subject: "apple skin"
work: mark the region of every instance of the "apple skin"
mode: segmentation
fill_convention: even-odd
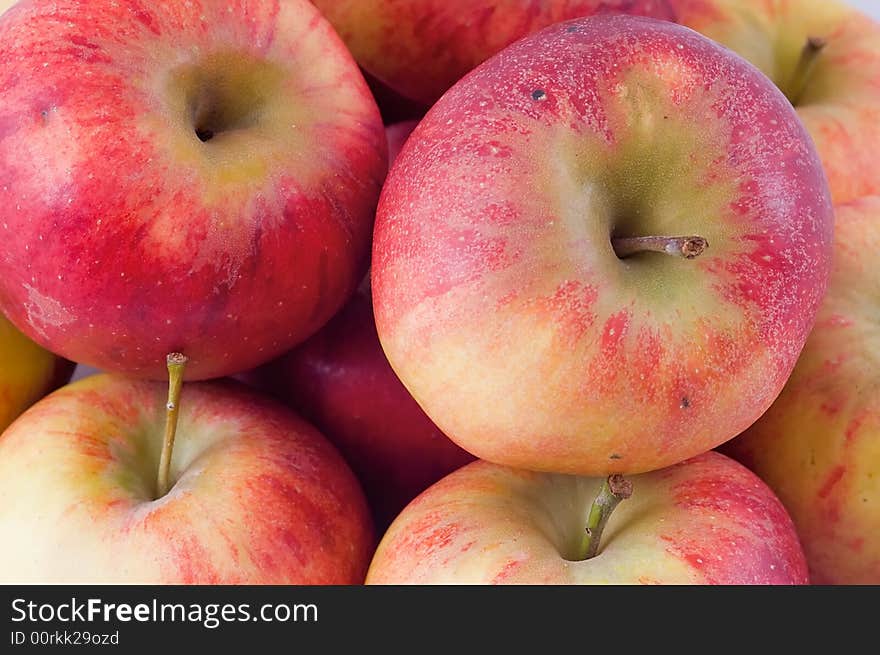
[[[35,402],[52,391],[69,382],[75,368],[75,364],[44,350],[28,339],[0,314],[0,397],[0,433],[25,410]],[[0,12],[5,8],[0,3]]]
[[[361,66],[400,94],[430,106],[450,87],[473,68],[515,41],[560,21],[603,13],[622,13],[674,20],[675,14],[671,0],[484,0],[478,3],[471,0],[378,0],[367,2],[360,0],[312,0],[338,31]]]
[[[739,0],[677,0],[678,21],[733,49],[759,68],[785,91],[807,39],[813,37],[826,39],[827,45],[820,55],[801,99],[796,104],[798,113],[814,140],[826,170],[835,204],[844,203],[870,195],[880,194],[880,130],[876,129],[880,121],[880,23],[845,3],[834,0],[801,0],[797,2],[743,2]]]
[[[880,249],[880,197],[871,197],[837,208],[835,260],[830,286],[816,324],[788,384],[768,412],[744,434],[724,446],[727,451],[761,476],[777,493],[792,515],[804,546],[813,581],[818,584],[880,584],[880,376],[880,328],[877,321],[880,296],[880,279],[875,258]]]
[[[98,369],[164,379],[166,356],[171,351],[189,356],[188,379],[218,377],[255,367],[314,334],[344,304],[366,272],[375,207],[387,167],[385,135],[378,110],[361,73],[332,28],[306,0],[244,0],[234,5],[212,2],[164,3],[61,0],[52,3],[23,0],[0,19],[0,229],[0,308],[21,331],[50,350]],[[196,128],[215,130],[215,137],[203,143]]]
[[[0,437],[0,579],[6,583],[269,584],[361,584],[375,544],[366,503],[357,481],[337,451],[319,433],[290,410],[232,381],[187,384],[182,391],[179,428],[172,460],[172,488],[168,495],[155,501],[156,476],[164,426],[167,384],[99,374],[65,387],[34,405]]]
[[[517,468],[587,475],[640,472],[662,468],[711,449],[741,433],[771,405],[793,369],[826,288],[834,219],[824,174],[811,141],[787,100],[767,79],[745,61],[693,31],[668,22],[617,16],[567,22],[518,42],[468,75],[441,99],[415,129],[392,168],[380,199],[372,260],[373,299],[379,338],[393,368],[419,404],[446,435],[477,457]],[[702,235],[711,245],[694,261],[651,252],[621,261],[612,247],[611,236]]]
[[[383,530],[406,504],[431,485],[474,458],[449,440],[424,413],[393,372],[383,352],[376,332],[368,286],[363,286],[348,304],[324,329],[300,346],[249,375],[247,381],[290,404],[315,425],[338,447],[363,484],[378,529]]]
[[[370,565],[366,584],[738,584],[808,584],[808,576],[803,553],[790,518],[780,502],[759,478],[732,460],[712,451],[669,468],[632,477],[633,495],[615,508],[604,531],[596,558],[574,562],[591,504],[604,480],[518,470],[476,461],[445,478],[413,501],[387,530]]]

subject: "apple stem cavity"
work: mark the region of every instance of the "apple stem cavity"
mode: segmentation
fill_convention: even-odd
[[[705,238],[698,236],[667,237],[648,236],[646,237],[622,237],[612,238],[612,244],[614,251],[618,258],[622,259],[646,252],[655,252],[690,259],[694,259],[700,256],[709,246],[708,242]]]
[[[171,462],[178,421],[180,399],[183,382],[184,373],[188,358],[180,353],[172,353],[167,356],[166,360],[169,377],[168,400],[166,406],[166,420],[164,440],[159,464],[157,488],[159,498],[165,496],[170,490],[169,482]]]
[[[633,490],[632,483],[618,473],[608,477],[603,484],[596,499],[594,500],[589,512],[585,534],[582,541],[578,561],[585,561],[595,557],[598,553],[602,534],[611,515],[620,502],[630,497]]]
[[[809,37],[802,50],[799,60],[787,86],[787,96],[793,106],[798,106],[809,81],[820,54],[824,50],[827,45],[827,41],[821,38],[815,37]]]

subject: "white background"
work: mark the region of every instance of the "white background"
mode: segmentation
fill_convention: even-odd
[[[850,4],[859,8],[869,14],[879,19],[880,19],[880,0],[848,0]],[[87,367],[81,366],[76,370],[75,379],[95,372]],[[754,0],[742,0],[745,2]]]

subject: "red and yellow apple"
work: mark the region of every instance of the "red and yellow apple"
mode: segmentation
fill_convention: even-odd
[[[450,87],[473,68],[515,41],[560,21],[597,14],[624,13],[672,20],[675,16],[671,0],[488,0],[477,2],[470,0],[342,0],[312,0],[338,31],[362,67],[401,94],[428,105],[433,104]]]
[[[69,381],[75,367],[73,363],[58,357],[38,346],[28,339],[0,314],[0,433],[27,408],[45,395]]]
[[[839,0],[760,1],[724,0],[675,0],[677,20],[734,50],[759,68],[786,93],[815,142],[826,170],[835,203],[842,203],[880,192],[880,70],[880,23]]]
[[[812,142],[787,100],[757,68],[701,35],[669,22],[615,15],[562,23],[516,43],[475,70],[448,92],[420,122],[395,162],[380,199],[374,239],[372,285],[378,334],[393,369],[427,414],[455,442],[482,459],[519,468],[586,475],[641,472],[664,467],[709,450],[743,432],[772,404],[792,371],[825,292],[834,222],[826,180]]]
[[[0,232],[0,308],[27,336],[74,361],[144,377],[165,378],[165,355],[178,351],[188,355],[190,379],[217,377],[251,368],[285,351],[314,333],[344,304],[366,272],[375,207],[387,167],[385,135],[377,107],[356,64],[332,28],[307,0],[243,0],[237,3],[88,0],[22,1],[0,18]]]
[[[4,583],[249,584],[362,584],[374,543],[367,505],[357,481],[337,451],[313,428],[288,409],[236,383],[194,383],[183,388],[177,438],[171,462],[171,490],[162,496],[157,490],[157,474],[166,410],[166,387],[160,383],[99,374],[63,388],[34,405],[0,437],[0,579]]]
[[[813,581],[820,584],[880,584],[880,320],[880,270],[877,266],[877,255],[880,251],[880,198],[872,197],[837,208],[834,266],[829,289],[816,324],[788,384],[772,407],[753,427],[727,445],[728,452],[754,470],[773,488],[792,515],[805,550]]]
[[[324,329],[300,346],[249,375],[247,381],[291,404],[338,447],[363,485],[378,528],[384,529],[406,504],[431,485],[474,458],[449,440],[424,413],[393,372],[382,350],[375,328],[369,286],[365,286]]]
[[[802,584],[809,582],[804,556],[790,518],[780,502],[759,478],[729,458],[713,451],[666,469],[631,477],[632,495],[606,515],[603,529],[590,534],[598,546],[595,556],[584,555],[585,527],[591,523],[603,479],[521,471],[483,462],[472,463],[447,477],[413,501],[388,529],[372,561],[367,578],[367,584]]]

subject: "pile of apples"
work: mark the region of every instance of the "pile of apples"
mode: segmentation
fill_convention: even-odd
[[[237,0],[18,0],[0,8],[0,212],[0,323],[0,581],[7,583],[489,584],[880,584],[880,85],[880,25],[837,0],[543,0]],[[75,362],[105,371],[69,384]]]

